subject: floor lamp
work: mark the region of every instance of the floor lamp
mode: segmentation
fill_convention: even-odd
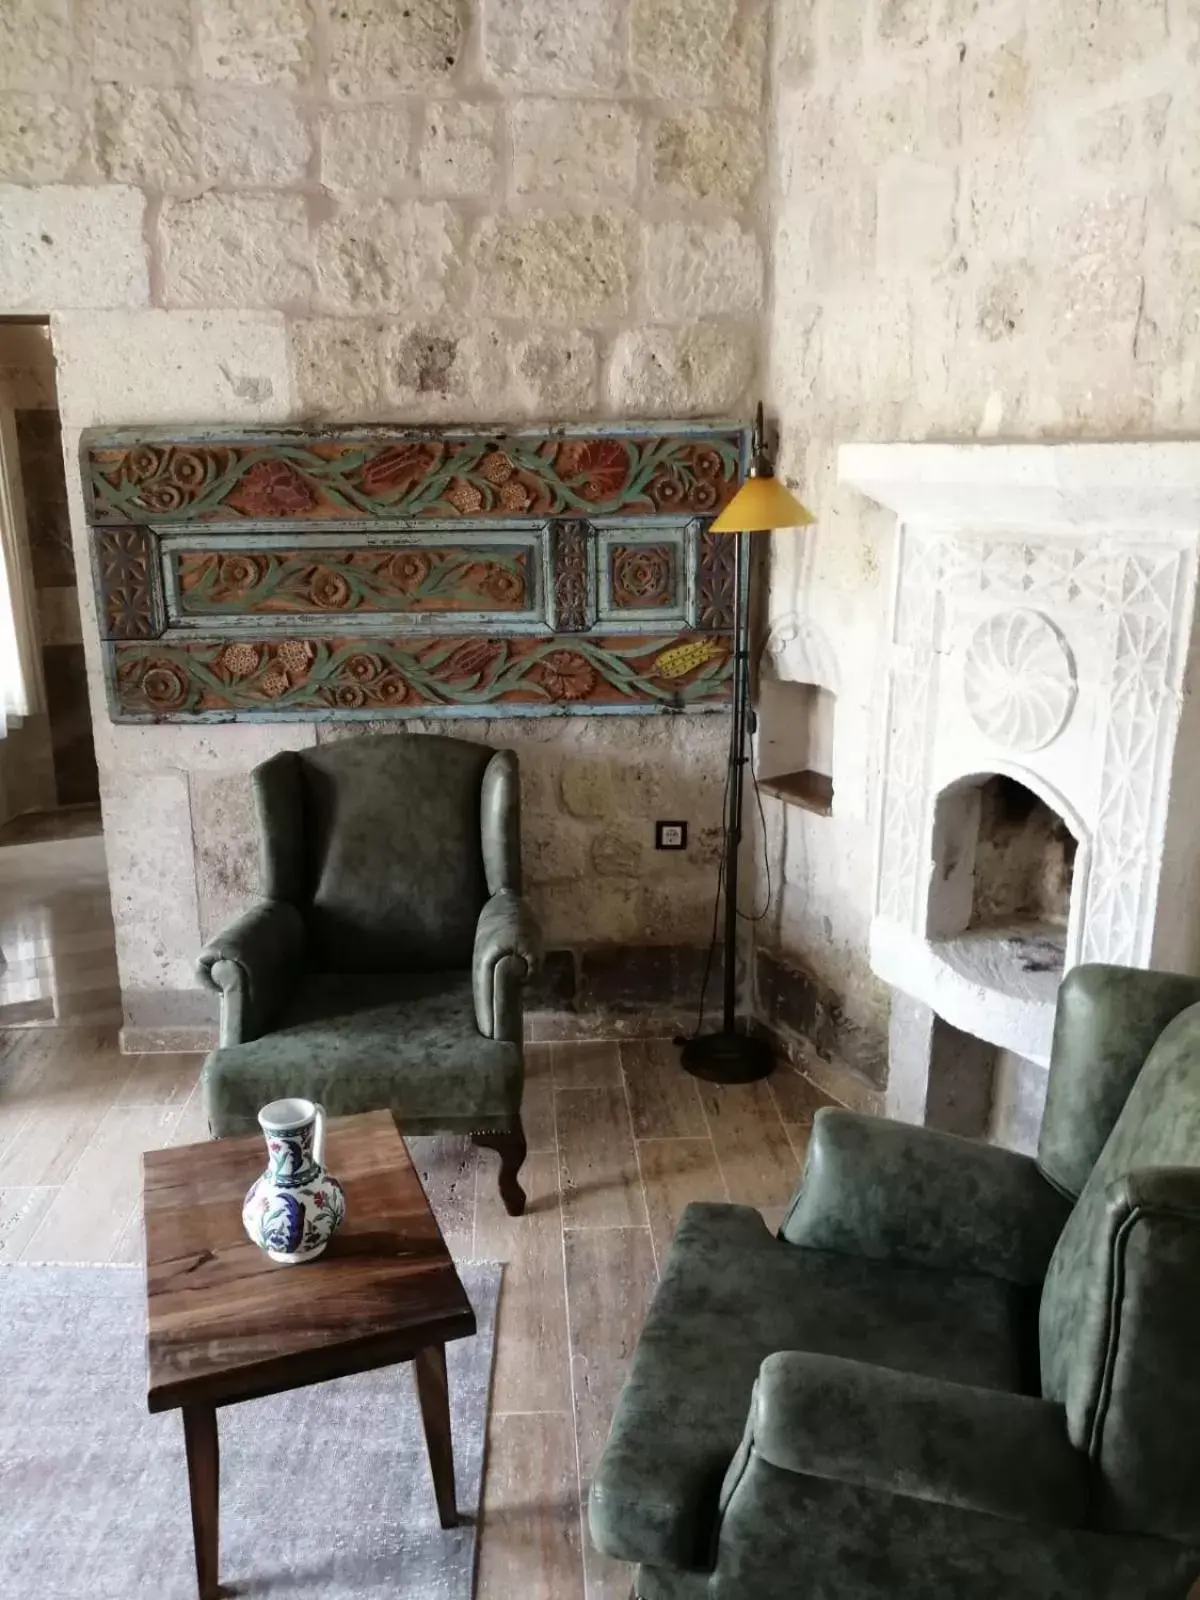
[[[810,525],[814,519],[789,490],[776,479],[764,438],[763,407],[758,405],[752,441],[752,460],[746,482],[710,526],[713,533],[732,535],[734,542],[733,694],[723,834],[722,876],[724,887],[724,971],[722,1024],[719,1031],[698,1035],[684,1042],[680,1062],[691,1075],[717,1083],[745,1083],[767,1076],[773,1067],[772,1055],[766,1043],[739,1029],[736,1008],[738,909],[738,857],[742,834],[743,790],[752,712],[749,701],[748,601],[746,534]]]

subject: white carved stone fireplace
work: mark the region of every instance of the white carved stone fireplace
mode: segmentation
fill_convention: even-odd
[[[889,1111],[1028,1147],[1040,1118],[1057,986],[1065,969],[1090,960],[1200,972],[1200,705],[1195,694],[1197,549],[1200,538],[1200,442],[1114,444],[862,444],[841,448],[839,477],[897,514],[883,743],[876,800],[877,845],[870,962],[893,989]]]

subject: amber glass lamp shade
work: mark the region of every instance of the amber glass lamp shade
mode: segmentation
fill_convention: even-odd
[[[716,533],[759,532],[813,524],[814,518],[789,489],[768,472],[761,472],[750,475],[730,502],[710,525],[711,531]]]

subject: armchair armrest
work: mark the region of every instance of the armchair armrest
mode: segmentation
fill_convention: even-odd
[[[1089,1487],[1088,1460],[1069,1443],[1064,1407],[1042,1399],[957,1384],[831,1356],[801,1352],[778,1352],[764,1359],[755,1387],[745,1441],[730,1470],[722,1500],[729,1498],[751,1451],[778,1469],[861,1488],[980,1512],[1029,1525],[1082,1528],[1087,1514]]]
[[[288,977],[297,973],[303,956],[305,929],[300,912],[288,902],[267,899],[257,902],[206,945],[199,956],[197,972],[201,983],[221,995],[220,1044],[224,1046],[253,1040],[266,1032],[283,999]]]
[[[1023,1285],[1040,1285],[1071,1206],[1042,1176],[1033,1160],[1010,1151],[948,1134],[827,1107],[817,1113],[802,1180],[780,1232],[791,1243],[875,1259],[901,1259],[946,1270],[983,1273]]]
[[[501,889],[486,902],[478,920],[473,953],[472,976],[477,1027],[486,1038],[521,1040],[521,988],[535,972],[540,959],[540,930],[527,903],[512,889]]]

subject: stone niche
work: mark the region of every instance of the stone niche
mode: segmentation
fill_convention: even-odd
[[[1200,705],[1193,690],[1197,665],[1196,590],[1200,511],[1200,442],[1103,445],[850,445],[840,451],[840,476],[897,514],[887,685],[878,786],[871,963],[893,991],[888,1100],[892,1114],[1028,1148],[1035,1142],[1044,1098],[1058,983],[1077,962],[1104,962],[1200,973]]]
[[[975,948],[1028,973],[1062,973],[1077,841],[1064,820],[1036,793],[1010,776],[995,775],[962,780],[941,793],[935,801],[932,843],[934,868],[930,883],[927,936],[942,943],[943,954],[951,941]]]

